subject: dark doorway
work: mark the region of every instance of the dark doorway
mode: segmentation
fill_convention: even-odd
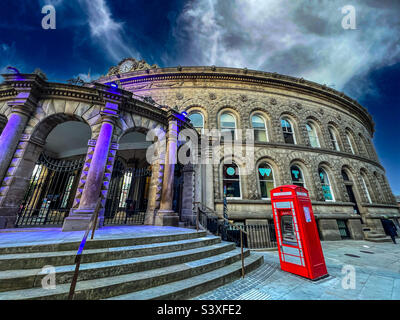
[[[353,205],[353,208],[355,213],[360,214],[359,207],[358,209],[357,203],[353,190],[352,185],[346,185],[346,189],[351,203],[352,201]]]
[[[73,160],[63,160],[53,159],[42,152],[36,164],[31,177],[29,187],[25,195],[23,202],[21,203],[15,227],[37,225],[62,225],[65,217],[68,216],[69,211],[72,206],[74,198],[84,161],[84,157],[79,157]]]
[[[173,197],[173,201],[172,208],[174,212],[178,213],[179,216],[181,216],[182,202],[183,182],[183,165],[179,163],[175,165],[174,172],[174,178]]]
[[[122,160],[117,159],[114,166],[106,201],[104,217],[104,224],[107,225],[123,224],[136,225],[144,223],[145,213],[147,209],[149,185],[150,184],[151,170],[150,168],[143,168],[129,167],[124,165]]]
[[[355,195],[353,191],[353,183],[349,176],[344,169],[343,169],[341,173],[343,178],[347,193],[349,197],[349,201],[353,203],[353,209],[355,213],[360,214],[359,207],[358,209],[357,201]]]

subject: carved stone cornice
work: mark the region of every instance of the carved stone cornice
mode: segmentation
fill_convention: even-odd
[[[231,81],[244,83],[257,84],[299,92],[338,104],[346,110],[359,116],[366,123],[367,127],[371,134],[374,132],[374,123],[366,108],[362,107],[358,102],[352,99],[343,93],[324,85],[303,79],[276,73],[265,72],[253,70],[233,68],[217,67],[182,67],[178,70],[177,68],[163,68],[153,69],[148,72],[137,71],[126,74],[120,75],[118,79],[122,86],[126,86],[143,83],[150,83],[150,87],[155,87],[159,88],[164,87],[182,87],[186,81],[194,80]],[[106,83],[114,81],[118,78],[113,75],[98,79],[98,82]]]
[[[107,102],[118,104],[118,111],[123,110],[147,117],[163,124],[167,126],[166,111],[147,102],[134,98],[131,92],[121,89],[115,88],[99,83],[86,84],[85,86],[80,86],[69,84],[56,83],[46,82],[36,74],[32,75],[19,75],[20,79],[14,74],[7,74],[2,76],[6,79],[0,86],[0,99],[7,102],[11,108],[15,106],[28,105],[32,108],[36,106],[37,101],[47,99],[60,99],[73,100],[106,107]],[[21,99],[18,94],[25,91],[30,92],[29,99]],[[35,80],[41,85],[32,85]],[[36,89],[33,94],[32,88]]]

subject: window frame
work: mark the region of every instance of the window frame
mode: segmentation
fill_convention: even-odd
[[[319,140],[318,133],[316,127],[316,125],[310,121],[309,121],[307,122],[306,123],[306,128],[308,135],[308,137],[310,142],[310,146],[313,148],[321,148],[321,145]],[[308,126],[311,130],[311,132],[313,132],[315,136],[314,139],[316,140],[317,144],[317,146],[313,146],[311,142],[312,140],[310,136],[310,131],[308,130]]]
[[[241,184],[240,167],[235,163],[237,162],[232,161],[232,163],[223,163],[222,161],[221,175],[222,173],[222,196],[224,193],[224,189],[225,181],[238,181],[239,188],[239,192],[240,196],[238,197],[226,197],[227,200],[241,200],[242,198],[242,188]],[[228,179],[224,178],[224,168],[225,164],[227,166],[236,166],[238,173],[237,172],[238,178],[236,179]]]
[[[350,147],[351,153],[354,155],[356,155],[355,148],[355,143],[353,143],[354,139],[352,141],[352,137],[353,137],[351,133],[350,132],[346,132],[346,136],[348,143]]]
[[[296,145],[297,143],[295,131],[294,126],[292,122],[288,117],[284,116],[280,118],[280,122],[281,130],[283,135],[284,143],[287,144],[292,144]],[[292,132],[288,132],[283,128],[287,128],[282,125],[283,120],[284,121],[286,121],[289,125],[291,129]],[[285,133],[287,136],[288,134],[292,136],[293,142],[294,143],[287,142],[285,137]]]
[[[336,129],[332,126],[328,126],[328,131],[329,137],[335,151],[341,151],[339,141],[336,133],[337,133]]]
[[[364,173],[360,173],[361,181],[363,186],[365,190],[364,191],[369,204],[370,204],[374,203],[372,201],[372,197],[371,199],[370,193],[369,191],[367,182],[365,180],[366,177],[365,176],[366,174]]]
[[[272,166],[266,161],[261,161],[257,166],[257,172],[258,184],[260,192],[261,199],[264,200],[271,200],[271,197],[263,197],[261,191],[261,182],[264,181],[266,182],[271,181],[273,182],[273,188],[277,187],[276,186],[276,183],[274,170]],[[265,163],[271,170],[272,175],[272,179],[266,180],[268,179],[260,179],[260,173],[259,171],[260,165],[264,165]]]
[[[318,175],[320,179],[321,187],[322,185],[322,191],[324,186],[328,186],[329,188],[330,194],[332,198],[333,199],[327,199],[326,200],[325,195],[323,191],[324,198],[324,201],[329,202],[335,202],[335,196],[333,190],[332,183],[328,173],[327,170],[322,167],[319,167],[318,170]],[[324,173],[325,180],[329,183],[325,184],[327,183],[324,184],[320,175],[321,173],[322,170]]]
[[[257,137],[256,136],[255,132],[258,131],[265,132],[265,141],[258,140],[254,139],[254,142],[260,143],[264,143],[269,142],[269,139],[267,127],[267,122],[264,116],[259,113],[253,113],[250,118],[251,126],[253,130],[254,134],[254,137]],[[253,125],[253,117],[256,117],[261,118],[264,124],[264,128],[255,128]]]
[[[203,114],[201,114],[203,113],[197,110],[193,110],[195,111],[190,112],[188,116],[189,120],[192,125],[196,130],[197,131],[200,133],[202,133],[204,132],[205,120],[205,118]],[[202,120],[202,127],[198,127],[194,126],[194,125],[191,120],[190,117],[195,114],[199,114],[201,116]],[[200,132],[198,130],[198,128],[201,128]]]
[[[299,182],[294,182],[292,176],[292,169],[293,167],[297,167],[297,168],[300,173],[302,178],[302,182],[300,182],[301,183],[303,184],[301,186],[304,188],[306,188],[306,182],[305,180],[303,171],[300,166],[296,164],[292,164],[289,169],[291,177],[291,181],[292,185],[296,185],[298,186],[300,185],[295,183],[299,183]]]
[[[237,132],[238,122],[236,117],[234,113],[230,111],[223,111],[219,116],[219,122],[221,133],[224,131],[228,131],[232,132],[233,129],[232,139],[233,137],[232,141],[236,140],[237,138]],[[223,124],[222,117],[225,115],[229,115],[233,117],[234,121],[234,127],[227,128],[223,128],[222,122]],[[223,140],[224,135],[223,137],[221,134],[221,139]]]

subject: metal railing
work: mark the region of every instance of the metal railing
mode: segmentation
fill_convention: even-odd
[[[96,206],[87,228],[81,242],[76,255],[75,260],[75,269],[74,274],[72,279],[69,293],[68,298],[68,300],[72,300],[75,292],[75,289],[79,273],[79,269],[81,261],[82,255],[83,250],[85,246],[87,238],[89,234],[90,230],[92,230],[91,236],[91,240],[93,239],[98,219],[98,215],[100,210],[101,202],[101,198],[99,198],[96,204]]]
[[[245,232],[245,236],[243,240],[244,247],[253,250],[266,250],[277,249],[277,244],[275,231],[275,227],[272,219],[267,223],[258,223],[242,225],[235,225],[231,223],[228,224],[226,235],[229,239],[227,240],[235,242],[239,247],[240,240],[240,236],[237,228],[241,228]],[[196,222],[196,228],[199,229],[198,223],[203,226],[203,228],[214,234],[220,235],[222,231],[220,226],[222,218],[217,215],[214,210],[198,202],[194,203],[200,212],[197,213]]]
[[[215,235],[221,236],[222,240],[227,241],[234,242],[237,246],[241,248],[242,277],[243,279],[245,275],[244,258],[244,251],[243,234],[248,234],[243,229],[231,223],[228,219],[222,218],[222,222],[218,217],[213,210],[207,207],[202,205],[201,203],[197,203],[196,226],[197,232],[201,228]],[[239,236],[238,238],[234,237],[230,230],[234,230]]]

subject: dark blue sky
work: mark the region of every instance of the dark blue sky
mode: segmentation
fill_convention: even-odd
[[[225,0],[170,0],[166,1],[142,0],[0,0],[0,71],[4,73],[8,64],[17,67],[23,72],[31,72],[38,68],[42,69],[50,80],[62,82],[79,75],[87,80],[88,70],[92,80],[107,72],[108,68],[128,56],[145,59],[149,64],[155,63],[162,67],[181,65],[210,65],[244,67],[292,75],[329,85],[344,92],[361,103],[371,113],[376,124],[374,142],[379,156],[395,194],[400,194],[400,135],[397,131],[400,119],[400,0],[336,0],[304,1],[274,0],[253,1]],[[53,4],[56,10],[56,30],[44,30],[41,26],[42,15],[41,10],[45,4]],[[355,30],[344,30],[341,24],[344,15],[340,9],[346,5],[354,5],[357,25]]]

